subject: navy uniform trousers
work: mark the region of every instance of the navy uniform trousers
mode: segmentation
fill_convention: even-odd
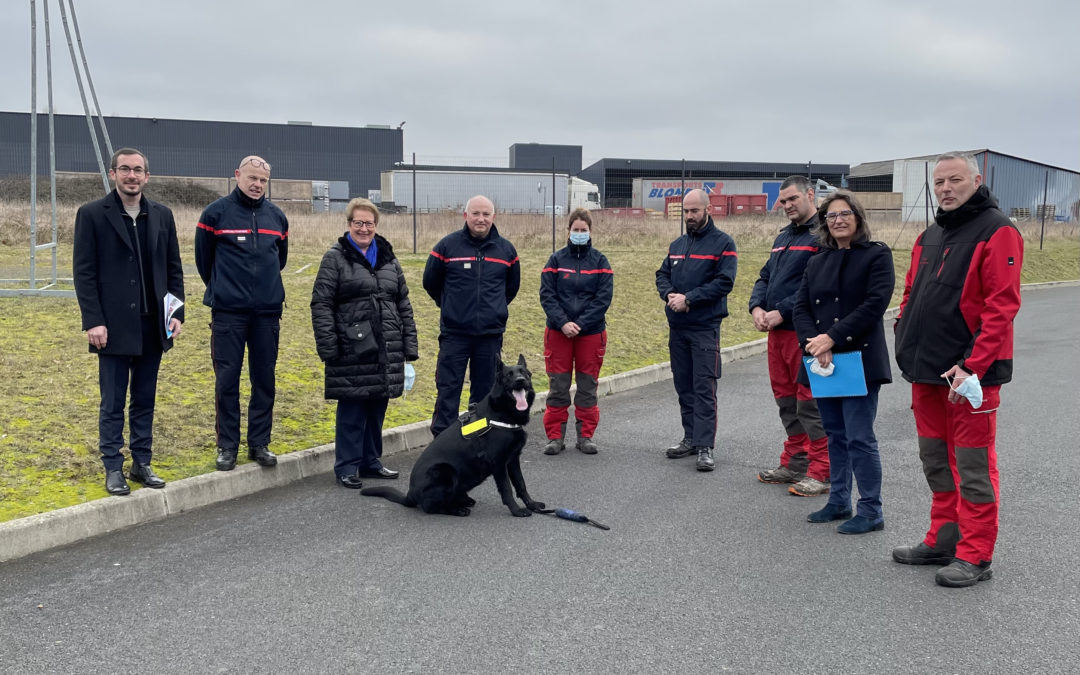
[[[246,345],[251,393],[248,410],[248,448],[270,445],[273,408],[275,397],[275,371],[278,352],[280,315],[213,310],[211,328],[211,353],[215,376],[215,399],[217,447],[229,450],[238,450],[240,439],[240,417],[239,384]]]
[[[163,353],[157,328],[157,315],[151,314],[142,317],[142,355],[132,356],[99,354],[99,389],[101,398],[99,412],[99,446],[106,471],[122,471],[124,458],[120,451],[124,444],[123,434],[125,405],[130,387],[130,406],[128,412],[130,431],[130,451],[133,461],[142,464],[149,464],[151,460],[152,431],[158,372]]]
[[[476,403],[489,394],[495,380],[496,362],[502,347],[502,334],[475,336],[443,333],[439,337],[439,351],[436,368],[437,397],[430,429],[434,437],[457,420],[460,410],[460,399],[467,365],[470,373],[470,404]]]
[[[713,329],[696,330],[674,329],[669,330],[669,351],[674,384],[678,399],[685,441],[692,447],[714,447],[717,423],[717,403],[716,398],[717,382],[721,374],[719,339],[719,326]]]

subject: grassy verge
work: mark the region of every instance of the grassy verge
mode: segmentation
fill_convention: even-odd
[[[0,522],[105,496],[97,442],[97,358],[88,353],[75,299],[21,297],[0,299],[0,445]],[[334,218],[309,216],[294,218],[289,265],[284,274],[288,304],[283,320],[272,448],[284,453],[333,441],[333,403],[323,400],[323,372],[314,348],[308,306],[312,282],[323,251],[342,229]],[[185,228],[182,244],[189,300],[184,333],[162,362],[155,420],[155,469],[168,481],[213,471],[214,445],[213,377],[209,356],[209,310],[200,304],[203,287],[194,271],[190,232]],[[667,361],[666,324],[653,279],[667,241],[677,235],[678,223],[650,221],[599,224],[597,242],[616,270],[615,295],[608,317],[609,345],[602,376]],[[499,226],[517,244],[522,257],[523,280],[520,295],[513,304],[504,349],[508,355],[524,354],[535,374],[537,389],[546,389],[541,345],[544,316],[538,301],[539,271],[550,252],[550,220],[524,217]],[[421,345],[416,387],[407,397],[390,402],[386,427],[429,418],[434,397],[434,368],[439,314],[420,284],[426,253],[411,254],[411,218],[388,218],[379,230],[396,245],[411,289]],[[731,221],[722,225],[736,236],[740,252],[738,283],[729,299],[730,318],[723,323],[722,340],[725,347],[761,337],[749,320],[746,303],[779,222],[775,219]],[[1079,278],[1080,248],[1073,228],[1068,236],[1054,236],[1038,251],[1038,230],[1025,229],[1028,244],[1023,276],[1025,282]],[[26,264],[27,246],[17,225],[25,216],[0,211],[0,268],[11,270]],[[893,244],[898,277],[897,303],[915,230],[898,226],[874,230],[877,237]],[[418,250],[426,252],[439,235],[459,226],[456,217],[426,217],[418,232]],[[65,214],[60,251],[61,277],[70,273],[70,214]],[[177,211],[177,223],[195,223],[197,211]],[[242,402],[248,397],[245,373],[242,380]]]

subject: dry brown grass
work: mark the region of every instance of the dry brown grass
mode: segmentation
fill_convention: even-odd
[[[602,241],[605,250],[662,249],[679,234],[680,221],[660,218],[613,218],[600,215],[594,226],[596,241]],[[345,230],[344,215],[335,213],[300,214],[290,212],[290,244],[299,248],[324,247]],[[497,217],[498,229],[521,250],[551,250],[552,222],[549,216],[513,214]],[[716,220],[719,226],[734,237],[742,250],[768,249],[778,230],[787,222],[781,215],[732,217]],[[456,213],[417,214],[415,238],[417,253],[425,253],[445,234],[462,226],[462,217]],[[0,244],[10,246],[29,243],[29,205],[25,203],[0,202]],[[871,222],[874,238],[901,250],[909,249],[924,225],[920,222]],[[409,214],[383,214],[378,231],[393,243],[396,250],[405,253],[413,250],[413,216]],[[183,207],[173,209],[182,246],[191,244],[201,209]],[[71,245],[76,207],[60,205],[57,210],[58,238],[61,244]],[[1075,240],[1080,236],[1079,224],[1047,222],[1045,238]],[[51,236],[51,216],[47,202],[38,206],[38,242],[48,241]],[[1040,223],[1026,220],[1017,224],[1029,245],[1039,241]],[[557,246],[564,245],[566,225],[565,217],[558,217],[555,223]]]

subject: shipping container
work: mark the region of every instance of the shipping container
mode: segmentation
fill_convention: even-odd
[[[688,192],[694,189],[704,189],[709,195],[761,194],[766,197],[766,210],[771,209],[777,198],[782,180],[740,179],[725,179],[691,180],[643,178],[634,178],[633,183],[633,206],[666,212],[666,200],[670,197],[681,198],[684,189]]]

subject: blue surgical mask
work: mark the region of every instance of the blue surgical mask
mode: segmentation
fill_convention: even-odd
[[[983,395],[980,382],[976,374],[972,374],[961,381],[956,386],[952,386],[956,381],[955,377],[949,386],[959,395],[967,399],[974,409],[978,409],[983,404]]]
[[[581,232],[571,231],[569,234],[569,240],[571,244],[580,246],[587,244],[590,240],[590,232]]]

